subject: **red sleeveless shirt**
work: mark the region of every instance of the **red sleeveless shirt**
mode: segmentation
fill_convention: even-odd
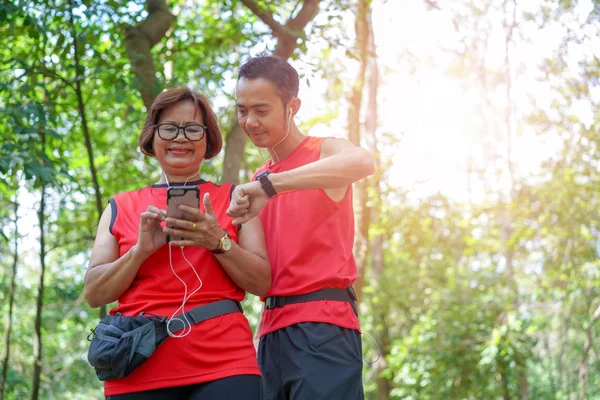
[[[272,285],[266,297],[304,294],[324,288],[346,288],[354,283],[357,277],[357,269],[353,255],[354,231],[354,218],[352,200],[352,188],[350,185],[344,198],[338,202],[333,201],[323,189],[299,190],[283,192],[270,199],[260,215],[264,226],[267,248],[272,271]],[[264,310],[262,320],[261,336],[290,325],[302,322],[326,322],[350,329],[361,330],[358,319],[349,303],[336,301],[317,301],[306,303],[291,304],[280,308]],[[309,136],[286,158],[273,165],[271,160],[254,175],[266,169],[274,173],[290,170],[319,160],[321,145],[324,139]]]
[[[125,378],[105,382],[105,396],[206,382],[231,376],[245,374],[260,375],[248,320],[240,312],[217,317],[192,326],[192,332],[182,338],[169,338],[159,346],[149,359]],[[168,246],[166,243],[142,264],[132,284],[120,298],[117,305],[109,314],[137,315],[142,311],[169,317],[179,308],[183,300],[184,286],[175,276],[170,267]],[[165,210],[167,185],[155,185],[138,190],[119,194],[111,200],[112,216],[110,231],[117,239],[121,257],[137,243],[140,215],[150,204]],[[241,301],[246,293],[229,278],[214,255],[207,249],[186,247],[183,252],[202,280],[202,287],[186,303],[185,312],[196,306],[224,299]],[[220,224],[237,243],[238,231],[226,214],[233,185],[217,185],[202,180],[188,184],[198,185],[201,199],[207,191]],[[188,287],[188,295],[199,286],[199,280],[183,258],[180,247],[173,247],[172,252],[172,266]],[[201,200],[200,211],[205,211]]]

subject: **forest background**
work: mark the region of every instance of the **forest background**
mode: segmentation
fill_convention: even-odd
[[[83,279],[99,216],[112,195],[155,183],[160,173],[156,162],[141,155],[137,140],[148,106],[162,89],[188,83],[207,95],[217,111],[226,144],[219,157],[203,165],[203,178],[217,182],[245,182],[263,161],[236,123],[234,93],[236,68],[248,57],[269,51],[289,60],[301,73],[299,126],[306,134],[343,137],[372,151],[378,164],[377,174],[355,185],[357,285],[363,329],[379,343],[381,357],[372,341],[364,335],[364,383],[367,399],[600,399],[600,268],[599,255],[600,167],[600,6],[597,1],[435,0],[130,0],[3,0],[0,11],[0,399],[101,399],[103,387],[86,361],[87,335],[105,309],[89,309],[82,297]],[[246,296],[246,313],[254,329],[260,306],[255,296]]]

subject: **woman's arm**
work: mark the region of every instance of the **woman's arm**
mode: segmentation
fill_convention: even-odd
[[[150,206],[147,211],[141,214],[140,227],[140,234],[137,244],[130,249],[127,253],[120,257],[117,239],[110,233],[109,228],[112,215],[112,210],[109,205],[105,210],[100,220],[94,245],[84,280],[84,296],[88,304],[92,307],[99,307],[117,300],[129,287],[134,279],[141,264],[157,249],[164,244],[164,236],[160,229],[160,222],[164,217],[164,211]]]
[[[258,296],[266,294],[271,284],[271,269],[268,260],[262,222],[257,218],[254,222],[245,224],[238,236],[238,244],[234,243],[229,251],[223,254],[215,254],[218,261],[232,280],[243,289]],[[164,233],[175,236],[181,236],[183,240],[170,242],[174,246],[190,246],[201,247],[211,250],[217,249],[220,240],[224,234],[224,230],[218,223],[207,192],[203,198],[206,214],[197,209],[182,205],[180,209],[194,217],[195,221],[191,221],[168,218],[166,223],[173,228],[164,228]]]
[[[264,296],[268,291],[271,284],[271,268],[268,260],[263,229],[261,218],[256,218],[249,222],[239,231],[238,244],[234,243],[231,249],[225,254],[215,254],[218,260],[227,273],[236,284],[245,290],[258,296]]]

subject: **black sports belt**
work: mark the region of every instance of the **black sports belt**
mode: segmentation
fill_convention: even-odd
[[[95,368],[98,378],[103,381],[122,378],[128,375],[151,356],[159,345],[169,338],[167,326],[171,332],[176,332],[188,326],[222,315],[244,311],[239,302],[227,299],[196,307],[171,319],[143,312],[136,316],[124,316],[119,313],[112,315],[105,316],[87,338],[91,341],[88,351],[88,361]]]
[[[343,301],[351,304],[356,315],[358,315],[356,304],[356,295],[354,290],[351,286],[345,289],[335,288],[327,288],[300,295],[278,296],[267,297],[265,300],[265,309],[281,308],[288,304],[292,304],[316,301],[324,300]]]
[[[187,326],[185,322],[185,316],[190,322],[190,326],[218,316],[236,312],[243,312],[243,308],[239,302],[227,299],[226,300],[222,300],[196,307],[191,310],[176,316],[168,323],[169,330],[172,332],[176,332]]]

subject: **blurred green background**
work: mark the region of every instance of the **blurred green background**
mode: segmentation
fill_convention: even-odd
[[[381,357],[371,339],[363,334],[365,388],[367,399],[600,399],[600,271],[599,267],[600,147],[600,4],[596,1],[436,0],[181,0],[115,1],[10,0],[0,3],[0,328],[0,399],[102,399],[102,387],[86,360],[87,336],[103,310],[90,309],[82,299],[83,278],[100,213],[114,194],[152,184],[160,178],[158,164],[142,155],[136,145],[147,107],[162,89],[183,84],[192,85],[209,97],[219,117],[226,144],[219,157],[203,165],[202,177],[217,182],[246,182],[263,159],[236,125],[234,93],[236,68],[248,57],[268,51],[288,59],[300,71],[302,108],[297,120],[302,131],[313,135],[344,137],[374,152],[379,169],[374,176],[355,184],[357,283],[363,329],[379,343]],[[244,304],[251,326],[255,327],[261,303],[249,295]]]

